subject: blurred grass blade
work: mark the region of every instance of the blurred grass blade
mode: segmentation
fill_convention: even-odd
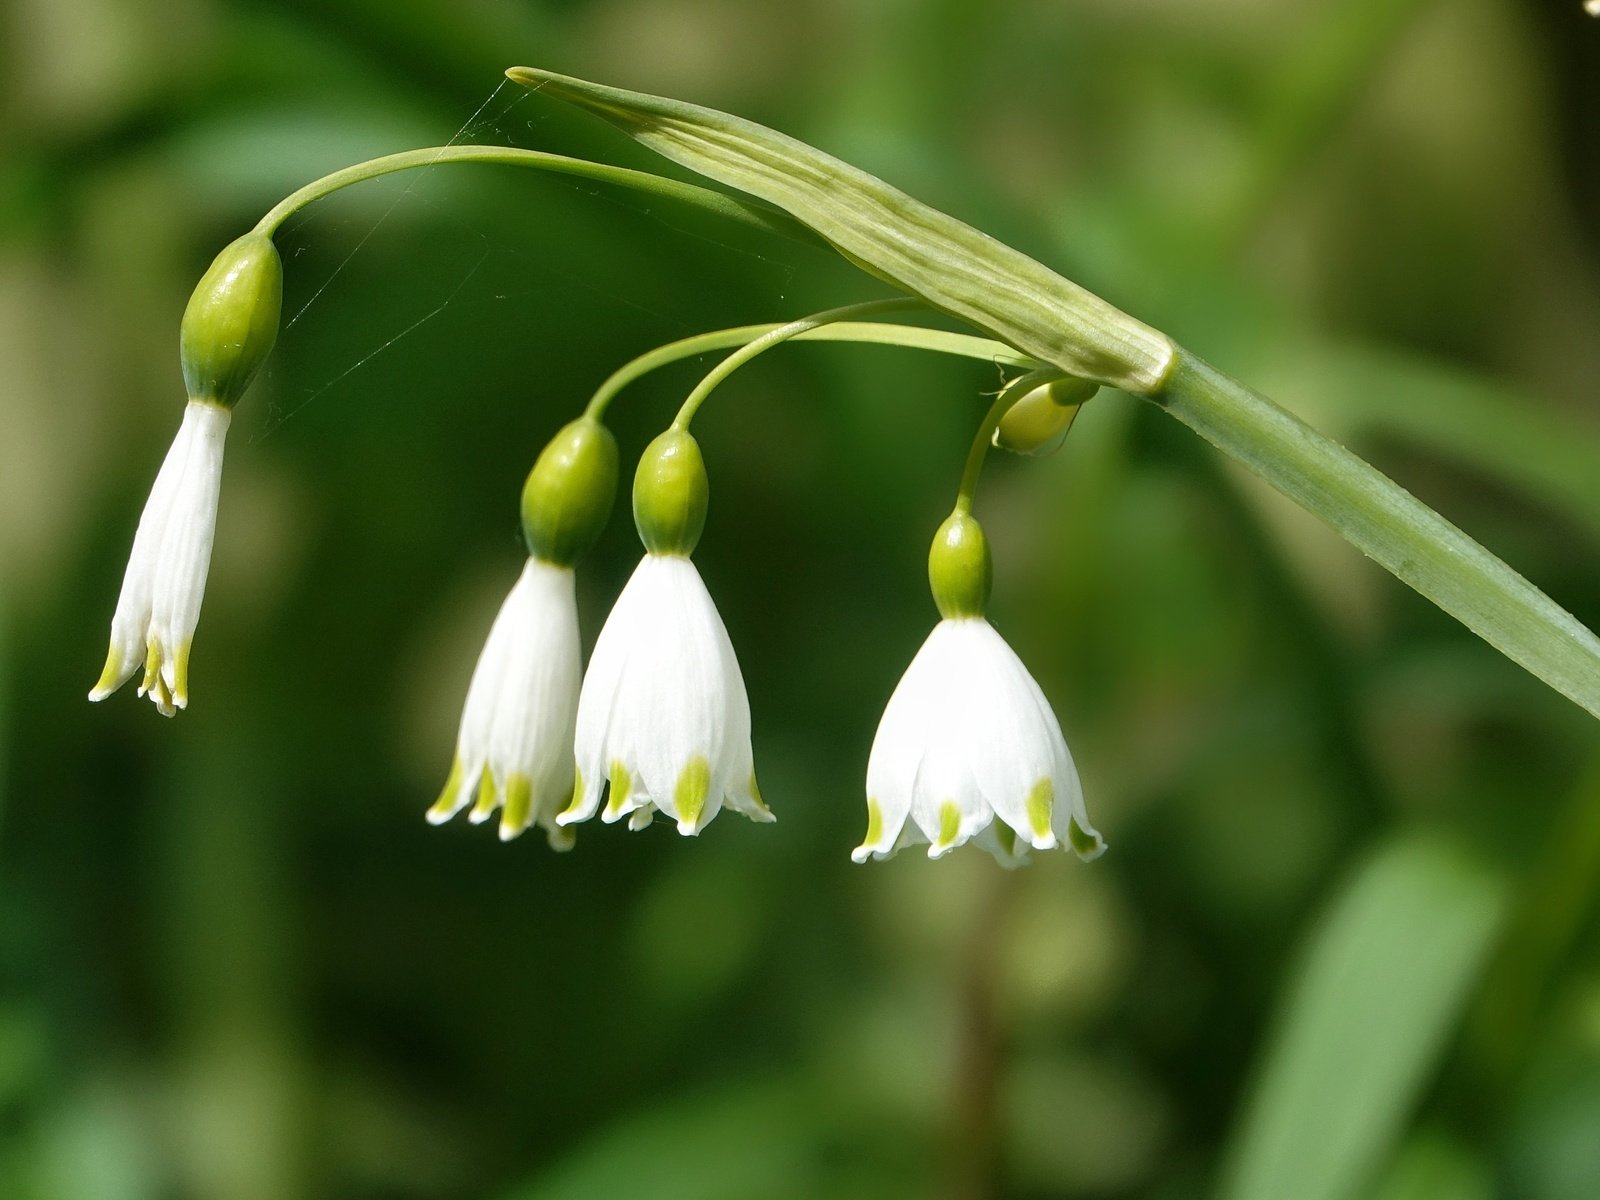
[[[506,72],[511,80],[594,112],[673,161],[784,209],[817,232],[861,268],[1068,372],[1141,394],[1156,388],[1172,364],[1174,350],[1168,338],[1004,243],[899,191],[873,176],[797,140],[742,118],[688,103],[603,86],[533,68],[515,67]]]
[[[1259,394],[1185,351],[1155,402],[1300,505],[1319,517],[1363,552],[1526,669],[1595,716],[1600,716],[1600,639],[1492,553],[1363,460]]]
[[[1600,427],[1580,414],[1560,412],[1533,394],[1414,354],[1372,346],[1329,346],[1312,343],[1291,348],[1297,399],[1308,399],[1314,407],[1319,425],[1336,430],[1347,429],[1356,437],[1395,437],[1443,454],[1517,488],[1574,521],[1580,522],[1600,541],[1600,488],[1595,485],[1596,466],[1600,463]],[[1267,368],[1279,374],[1292,367],[1286,358]]]
[[[1437,1132],[1427,1132],[1409,1139],[1386,1172],[1380,1184],[1371,1194],[1374,1200],[1496,1200],[1494,1175],[1480,1156],[1454,1139]]]
[[[1311,932],[1299,976],[1291,984],[1227,1159],[1221,1200],[1347,1200],[1360,1194],[1395,1142],[1462,1009],[1501,919],[1506,897],[1502,880],[1441,838],[1409,837],[1386,846],[1356,870]]]
[[[810,1135],[792,1093],[767,1085],[743,1085],[719,1092],[671,1098],[617,1123],[540,1177],[506,1195],[508,1200],[746,1200],[753,1196],[782,1200],[823,1193],[807,1163],[806,1144]]]

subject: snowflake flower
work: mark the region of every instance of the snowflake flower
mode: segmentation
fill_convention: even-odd
[[[644,828],[658,809],[676,821],[680,834],[695,836],[725,805],[760,822],[774,819],[760,798],[754,772],[749,704],[740,668],[724,624],[694,564],[684,556],[646,554],[621,593],[597,641],[579,699],[576,738],[578,777],[571,808],[559,818],[562,824],[589,819],[599,809],[602,786],[609,783],[609,796],[601,819],[609,823],[629,816],[631,828]]]
[[[574,566],[602,532],[616,493],[617,455],[613,435],[596,419],[586,415],[562,428],[539,455],[523,487],[521,508],[522,528],[530,556],[493,623],[471,678],[459,730],[455,757],[444,790],[426,815],[430,824],[443,824],[475,799],[467,819],[478,825],[500,810],[499,838],[508,842],[536,823],[545,828],[551,848],[566,850],[573,844],[573,835],[559,826],[555,818],[571,794],[574,775],[573,742],[582,667]]]
[[[444,790],[426,816],[436,826],[448,820],[477,797],[467,819],[477,825],[501,810],[499,837],[507,842],[535,823],[545,828],[552,848],[570,849],[574,837],[555,823],[556,816],[572,792],[573,742],[581,664],[574,570],[530,557],[495,619],[471,679],[459,731],[455,758]]]
[[[891,695],[874,739],[867,770],[868,829],[863,843],[851,853],[855,862],[887,858],[907,844],[929,843],[929,857],[937,858],[972,839],[1009,867],[1026,861],[1028,850],[1069,846],[1085,861],[1099,856],[1105,843],[1088,821],[1078,774],[1054,713],[1032,675],[983,615],[992,578],[987,544],[980,525],[960,508],[941,527],[929,556],[929,575],[941,617]]]
[[[232,416],[228,407],[193,399],[186,406],[180,429],[159,471],[138,525],[111,627],[110,645],[104,669],[88,698],[94,702],[108,697],[144,666],[138,693],[149,697],[163,715],[170,716],[188,704],[188,662],[206,583],[214,535],[225,437]]]
[[[88,698],[104,700],[144,666],[139,695],[147,695],[166,717],[187,706],[189,655],[207,579],[214,536],[225,437],[233,409],[264,362],[276,338],[281,310],[282,265],[270,235],[254,232],[232,242],[220,252],[190,296],[180,330],[180,359],[188,400],[178,433],[159,471],[139,522],[114,615],[106,664]]]
[[[874,740],[867,771],[868,829],[864,843],[851,853],[856,862],[887,858],[903,845],[929,843],[929,857],[937,858],[972,839],[1009,866],[1026,860],[1028,847],[1044,851],[1066,843],[1087,861],[1105,849],[1100,835],[1089,825],[1078,774],[1054,714],[1039,687],[1012,649],[983,617],[943,619],[929,635],[890,698]]]
[[[671,430],[652,443],[642,459],[635,483],[635,517],[648,551],[619,596],[596,643],[579,699],[576,736],[577,778],[571,806],[557,819],[562,825],[591,818],[599,808],[604,787],[610,788],[602,819],[609,823],[628,816],[630,829],[644,828],[658,809],[674,820],[681,835],[696,836],[725,806],[761,822],[775,819],[760,797],[754,773],[749,702],[736,655],[716,607],[689,555],[699,538],[706,510],[706,474],[697,444],[684,430]]]

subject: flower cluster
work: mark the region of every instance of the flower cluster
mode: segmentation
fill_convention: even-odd
[[[469,682],[448,780],[426,817],[439,825],[464,811],[474,825],[499,815],[498,836],[509,841],[538,824],[556,850],[573,845],[573,825],[595,818],[642,830],[661,812],[686,836],[697,836],[725,807],[759,823],[774,820],[756,785],[749,700],[733,642],[691,557],[704,529],[710,491],[701,451],[686,424],[717,379],[765,346],[820,323],[827,314],[793,323],[745,345],[692,394],[672,426],[645,449],[634,477],[633,515],[645,552],[598,635],[587,669],[583,667],[574,570],[608,520],[617,489],[617,449],[596,405],[560,431],[538,457],[523,489],[521,515],[528,556],[492,625]],[[969,509],[977,470],[989,442],[1022,453],[1047,453],[1057,447],[1093,386],[1042,373],[1021,378],[998,400],[974,445],[956,509],[940,528],[929,555],[929,580],[941,617],[888,700],[867,765],[867,832],[854,861],[887,858],[906,845],[926,844],[933,859],[971,841],[1008,866],[1026,861],[1029,851],[1066,847],[1089,860],[1104,848],[1087,818],[1078,774],[1050,704],[1017,656],[984,617],[992,577],[988,541]],[[90,698],[105,698],[145,666],[141,689],[167,716],[188,704],[188,663],[214,536],[223,444],[233,405],[256,372],[276,336],[282,269],[269,237],[253,233],[226,249],[202,281],[185,315],[182,347],[190,403],[140,520],[113,623],[107,664]]]
[[[672,430],[647,448],[634,483],[635,518],[648,551],[610,613],[580,684],[580,649],[571,562],[597,537],[615,488],[615,449],[604,427],[587,418],[568,427],[539,458],[524,493],[524,530],[531,550],[528,564],[494,623],[469,688],[451,777],[428,819],[442,823],[478,796],[468,818],[480,822],[502,807],[501,838],[510,839],[534,822],[543,826],[557,849],[572,845],[571,825],[600,813],[607,824],[627,817],[630,829],[645,828],[659,809],[685,834],[694,836],[725,806],[761,822],[773,820],[755,785],[748,698],[737,659],[716,607],[689,557],[704,525],[708,489],[699,447],[687,432]]]

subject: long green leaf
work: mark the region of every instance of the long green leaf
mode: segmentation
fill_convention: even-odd
[[[1480,1156],[1470,1148],[1435,1132],[1425,1132],[1409,1139],[1386,1172],[1379,1186],[1372,1194],[1374,1200],[1493,1200],[1495,1192],[1493,1175]]]
[[[1600,717],[1600,640],[1552,600],[1493,554],[1362,459],[1276,405],[1185,351],[1164,390],[1154,401],[1299,504],[1320,517],[1354,545],[1525,668],[1594,715]]]
[[[1348,1200],[1365,1187],[1402,1130],[1480,971],[1505,907],[1505,887],[1499,878],[1441,839],[1413,837],[1386,845],[1348,880],[1308,937],[1302,969],[1290,988],[1232,1146],[1220,1194],[1224,1200]]]
[[[507,1194],[507,1200],[740,1200],[758,1196],[784,1200],[814,1194],[818,1183],[806,1150],[807,1131],[794,1096],[782,1088],[767,1084],[739,1086],[662,1102],[634,1116],[621,1119],[553,1167]]]
[[[1327,523],[1377,562],[1593,715],[1600,716],[1600,640],[1520,575],[1368,464],[1261,396],[1175,346],[1169,339],[1009,247],[806,144],[746,120],[695,105],[616,89],[520,66],[507,72],[510,79],[593,111],[674,161],[778,206],[824,237],[853,262],[1055,367],[1149,397]]]

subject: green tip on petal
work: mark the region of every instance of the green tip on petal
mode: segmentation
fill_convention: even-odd
[[[181,709],[186,708],[188,703],[188,678],[191,642],[185,641],[178,645],[174,657],[174,685],[172,691],[172,697],[176,706]]]
[[[468,820],[474,824],[480,824],[489,819],[498,805],[496,784],[491,769],[484,767],[477,789],[476,801],[468,815]]]
[[[584,797],[584,779],[580,769],[575,774],[572,795],[568,805],[556,818],[558,823],[568,819],[575,819],[581,811]]]
[[[951,849],[960,833],[961,815],[959,806],[952,800],[947,800],[940,806],[940,825],[938,838],[930,849],[930,856],[937,857]]]
[[[968,512],[957,510],[941,524],[929,552],[928,571],[931,589],[940,614],[946,619],[980,617],[984,614],[992,585],[992,563],[986,537],[979,523]]]
[[[863,843],[863,847],[876,847],[882,839],[883,833],[883,813],[877,799],[869,798],[867,802],[868,819],[866,832]]]
[[[1034,839],[1054,841],[1051,826],[1051,821],[1053,810],[1053,781],[1047,777],[1039,780],[1030,791],[1025,801],[1025,809]]]
[[[127,678],[132,672],[124,669],[123,660],[115,644],[110,646],[101,674],[88,695],[89,701],[99,701],[111,695]]]
[[[699,823],[710,790],[711,776],[709,761],[704,756],[695,756],[680,775],[675,788],[674,797],[679,833],[688,836],[698,835]]]
[[[148,695],[162,716],[173,717],[177,711],[161,673],[161,653],[159,645],[155,639],[148,640],[144,676],[138,690],[140,696]]]
[[[757,821],[776,821],[776,816],[765,803],[758,786],[756,775],[752,769],[748,784],[748,794],[754,817]]]
[[[632,778],[626,766],[619,760],[615,760],[610,764],[609,781],[609,795],[603,817],[607,822],[617,820],[623,815],[632,794]]]
[[[463,767],[459,757],[453,760],[447,780],[438,798],[425,814],[425,818],[430,824],[439,825],[449,820],[460,807],[460,803],[457,798],[462,783]]]
[[[1098,833],[1086,829],[1074,818],[1069,819],[1068,840],[1073,850],[1082,861],[1092,861],[1100,856],[1106,849],[1106,843]]]
[[[533,796],[531,778],[520,773],[508,775],[505,785],[505,795],[499,831],[500,841],[509,841],[520,835],[530,825]]]

